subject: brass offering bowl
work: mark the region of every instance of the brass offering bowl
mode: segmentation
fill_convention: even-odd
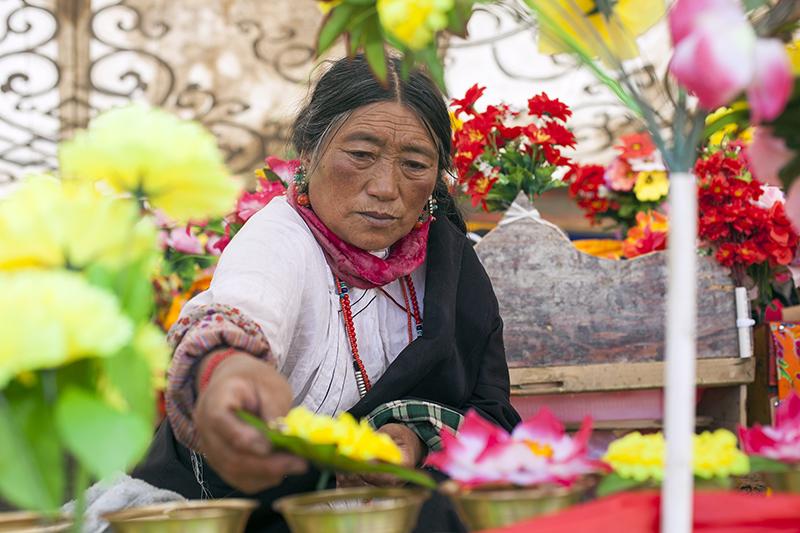
[[[448,494],[454,503],[460,517],[471,531],[500,527],[513,524],[529,518],[559,511],[577,503],[590,488],[590,482],[578,482],[569,487],[550,485],[527,487],[484,487],[472,489],[463,489],[453,482],[446,482],[443,487],[443,491]]]
[[[127,509],[105,514],[103,518],[109,522],[116,533],[242,533],[245,528],[248,518],[257,505],[257,501],[242,499],[220,499],[216,500],[194,500],[153,505]]]
[[[391,488],[359,487],[323,491],[286,497],[277,500],[272,506],[283,515],[293,533],[409,533],[415,527],[421,506],[430,494],[428,490],[412,488]]]
[[[66,516],[57,516],[49,519],[40,514],[31,512],[5,512],[0,514],[0,532],[31,533],[57,533],[69,531],[72,525],[71,521]]]

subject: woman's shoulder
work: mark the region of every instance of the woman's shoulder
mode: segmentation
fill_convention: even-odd
[[[303,220],[287,202],[285,197],[276,197],[270,203],[250,217],[228,245],[223,253],[221,260],[225,260],[227,256],[234,255],[255,258],[262,256],[269,257],[272,263],[279,257],[294,258],[301,260],[309,260],[321,253],[313,235]]]

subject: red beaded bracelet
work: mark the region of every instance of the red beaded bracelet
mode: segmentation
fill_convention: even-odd
[[[228,348],[221,351],[217,352],[210,356],[205,366],[201,375],[200,374],[198,389],[200,393],[207,387],[213,373],[218,365],[227,358],[240,352],[233,348]]]

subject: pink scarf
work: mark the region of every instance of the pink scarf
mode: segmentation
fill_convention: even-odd
[[[385,285],[401,277],[408,275],[421,265],[425,261],[428,236],[430,225],[430,218],[420,228],[415,228],[392,246],[387,257],[383,259],[343,241],[330,230],[318,217],[311,208],[297,205],[295,188],[293,183],[287,192],[288,202],[301,216],[324,251],[328,264],[335,275],[350,286],[367,289]]]

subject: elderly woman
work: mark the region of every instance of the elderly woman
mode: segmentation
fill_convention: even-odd
[[[502,337],[502,324],[490,281],[466,238],[464,224],[443,178],[451,166],[451,128],[443,97],[425,74],[413,71],[404,81],[393,59],[386,87],[375,81],[363,57],[337,61],[319,80],[307,105],[298,114],[291,139],[302,163],[286,197],[276,198],[248,221],[222,254],[210,288],[188,303],[170,334],[175,349],[167,393],[168,422],[163,423],[146,460],[134,475],[190,498],[254,495],[263,503],[249,524],[254,530],[284,531],[285,526],[269,507],[277,496],[312,490],[317,477],[299,458],[271,451],[265,439],[235,416],[237,409],[246,409],[268,419],[285,414],[291,406],[302,405],[314,412],[333,415],[346,410],[358,418],[366,417],[400,446],[406,466],[420,466],[428,450],[437,447],[442,426],[458,427],[463,411],[472,408],[509,430],[519,419],[509,402],[509,381]],[[459,531],[461,527],[442,501],[434,497],[423,510],[418,531]],[[392,483],[391,478],[340,476],[339,485]]]

